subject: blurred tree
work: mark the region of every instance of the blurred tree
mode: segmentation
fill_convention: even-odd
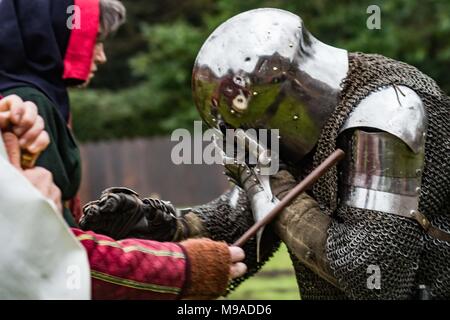
[[[93,88],[122,89],[134,85],[140,81],[140,78],[132,76],[128,61],[131,57],[137,54],[148,50],[148,42],[142,30],[143,25],[168,24],[181,18],[193,25],[201,23],[201,13],[212,7],[210,0],[187,0],[179,1],[173,0],[159,1],[137,0],[122,0],[127,9],[127,23],[121,27],[117,34],[107,41],[105,45],[108,52],[109,63],[102,67],[102,71],[93,83]]]
[[[301,15],[308,29],[319,39],[325,43],[352,51],[378,53],[412,64],[435,79],[446,92],[450,92],[450,18],[450,0],[424,0],[420,1],[398,0],[383,1],[375,0],[345,0],[341,1],[321,0],[309,1],[253,0],[242,1],[236,0],[186,0],[181,2],[173,0],[161,2],[138,0],[124,1],[128,9],[128,24],[106,46],[109,56],[109,62],[101,71],[93,89],[73,92],[72,97],[75,133],[81,141],[166,134],[179,127],[192,128],[192,121],[198,118],[192,99],[190,86],[191,72],[196,55],[203,42],[216,26],[237,13],[259,7],[273,7],[285,9]],[[381,29],[368,30],[365,22],[369,16],[366,12],[367,6],[376,4],[381,7]]]

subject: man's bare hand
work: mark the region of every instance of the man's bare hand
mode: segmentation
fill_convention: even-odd
[[[62,212],[61,191],[53,182],[53,177],[51,172],[41,167],[36,167],[32,169],[22,170],[20,163],[21,152],[17,136],[14,133],[6,132],[2,134],[8,157],[12,165],[22,172],[25,177],[41,192],[43,196],[54,202],[59,211]]]
[[[19,97],[15,95],[10,95],[0,100],[0,129],[4,130],[10,128],[11,128],[13,133],[19,138],[19,143],[21,148],[33,154],[38,154],[44,150],[49,145],[50,141],[48,134],[44,129],[45,126],[44,121],[38,114],[37,106],[31,102],[25,102]]]
[[[247,266],[242,262],[245,258],[245,254],[243,250],[239,247],[230,246],[229,248],[231,259],[230,276],[232,279],[237,278],[242,276],[246,273],[247,269]]]
[[[23,173],[28,180],[43,194],[43,196],[49,199],[54,202],[59,212],[62,212],[61,192],[59,188],[55,185],[53,181],[53,177],[51,172],[41,167],[34,167],[36,168],[25,170]]]

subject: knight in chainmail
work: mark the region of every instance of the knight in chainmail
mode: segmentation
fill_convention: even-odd
[[[193,75],[193,88],[196,105],[205,123],[213,129],[279,129],[281,170],[270,178],[270,186],[274,199],[267,199],[268,206],[285,194],[338,147],[346,152],[345,161],[325,174],[315,185],[286,208],[277,220],[266,228],[261,239],[259,262],[256,256],[256,238],[245,244],[249,271],[246,277],[232,283],[230,290],[259,269],[277,248],[281,240],[287,245],[293,262],[302,299],[415,299],[419,294],[436,298],[450,298],[450,116],[450,99],[433,80],[410,65],[379,55],[348,52],[322,43],[308,32],[299,16],[277,9],[258,9],[239,14],[218,27],[204,44],[197,58]],[[248,181],[260,181],[256,170],[243,170],[230,174],[238,186],[211,203],[180,211],[165,202],[149,207],[136,205],[131,214],[116,209],[100,210],[95,202],[87,206],[81,225],[115,235],[174,240],[203,235],[232,243],[255,222],[255,212],[262,209],[254,205],[255,187],[248,185]]]

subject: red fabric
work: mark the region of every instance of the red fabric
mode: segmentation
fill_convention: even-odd
[[[186,257],[181,246],[174,243],[164,243],[147,240],[128,239],[117,241],[105,236],[72,228],[74,234],[85,248],[87,252],[91,269],[92,283],[92,299],[175,299],[179,297],[186,280]]]
[[[67,49],[64,61],[64,70],[63,79],[75,79],[83,82],[87,80],[89,76],[92,62],[94,49],[99,29],[100,13],[99,0],[75,0],[73,4],[81,10],[75,10],[75,13],[80,12],[80,29],[74,28],[71,32]]]
[[[80,198],[78,194],[76,196],[69,201],[69,210],[71,211],[72,215],[73,216],[76,223],[80,223],[79,222],[83,214],[81,206]]]

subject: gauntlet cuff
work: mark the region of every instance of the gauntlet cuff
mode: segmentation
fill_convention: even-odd
[[[172,241],[181,241],[190,238],[210,237],[208,233],[203,225],[202,221],[194,212],[190,212],[177,219],[177,225],[175,233]]]

